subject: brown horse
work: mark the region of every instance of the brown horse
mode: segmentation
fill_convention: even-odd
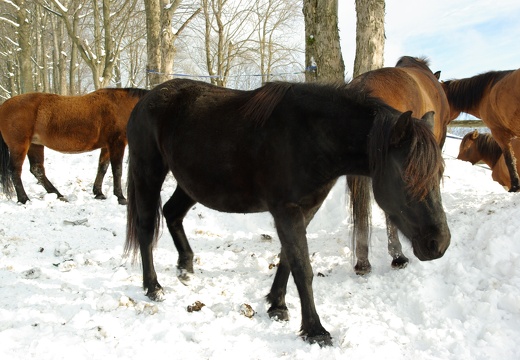
[[[442,147],[445,141],[449,120],[449,105],[441,84],[438,80],[441,72],[433,73],[426,59],[404,56],[396,63],[395,67],[389,67],[367,72],[353,79],[349,87],[379,98],[392,107],[402,112],[410,110],[417,116],[430,111],[434,111],[434,123],[433,130],[437,143]],[[351,190],[351,206],[366,209],[367,213],[360,217],[354,219],[354,229],[353,244],[357,259],[355,270],[357,274],[365,274],[371,271],[371,267],[368,257],[368,243],[370,223],[370,199],[368,179],[348,177],[348,183]],[[395,268],[405,268],[409,260],[403,254],[396,227],[387,218],[388,250],[393,259],[391,265]],[[360,214],[360,209],[353,210],[353,214]]]
[[[481,134],[476,130],[466,134],[461,141],[459,152],[457,159],[470,162],[474,165],[479,162],[482,161],[488,165],[492,171],[492,178],[503,186],[509,189],[511,186],[511,181],[509,173],[503,154],[502,150],[491,134]],[[520,139],[513,139],[512,143],[513,149],[515,154],[520,154]]]
[[[442,84],[446,93],[450,106],[451,111],[450,118],[454,119],[462,112],[468,113],[481,119],[490,130],[493,137],[497,142],[503,152],[511,183],[510,192],[520,191],[520,181],[516,165],[516,161],[511,140],[520,135],[520,69],[505,71],[492,71],[468,78],[447,81]]]
[[[4,102],[0,107],[0,180],[4,193],[10,196],[14,185],[18,201],[24,204],[29,200],[21,180],[22,165],[26,156],[29,158],[31,172],[48,193],[54,193],[61,199],[65,198],[46,177],[44,166],[44,146],[63,153],[81,153],[101,148],[98,170],[93,189],[96,199],[105,199],[102,189],[102,182],[110,161],[113,173],[114,192],[120,204],[127,204],[121,188],[122,162],[126,145],[126,127],[130,113],[139,99],[145,94],[148,90],[127,88],[125,89],[103,89],[81,96],[63,96],[45,93],[31,93],[15,96]]]

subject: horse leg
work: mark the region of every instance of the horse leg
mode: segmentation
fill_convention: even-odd
[[[153,301],[164,301],[164,293],[161,285],[159,284],[153,261],[153,248],[156,241],[157,230],[159,223],[160,190],[168,169],[163,170],[144,165],[142,166],[136,166],[134,171],[129,169],[132,173],[132,191],[134,199],[128,208],[128,218],[136,218],[132,221],[136,226],[136,233],[139,244],[142,262],[143,276],[143,288],[147,291],[146,295]]]
[[[17,196],[18,202],[25,204],[29,199],[24,189],[23,184],[21,180],[21,175],[23,163],[26,155],[30,146],[29,142],[23,143],[17,146],[12,146],[9,148],[10,154],[10,170],[13,183]]]
[[[300,206],[293,204],[284,204],[271,209],[282,246],[282,251],[285,255],[291,271],[300,297],[302,318],[301,334],[305,339],[311,343],[318,343],[321,345],[331,345],[331,340],[330,333],[324,329],[321,323],[315,307],[312,286],[313,274],[308,252],[308,248],[306,236],[306,230],[305,217]]]
[[[280,260],[270,292],[266,297],[266,301],[271,305],[267,312],[270,318],[281,321],[289,321],[289,315],[285,300],[287,285],[290,273],[290,266],[282,246],[280,254]],[[335,180],[326,187],[319,193],[314,202],[312,202],[306,207],[302,205],[302,213],[304,214],[305,228],[307,227],[320,207],[327,194],[335,183]]]
[[[102,186],[103,180],[109,165],[110,155],[107,148],[101,148],[100,156],[99,157],[97,174],[94,183],[93,188],[93,192],[95,196],[95,199],[105,200],[106,198],[102,191]]]
[[[350,203],[353,225],[352,246],[355,250],[357,262],[354,268],[357,275],[364,275],[371,272],[371,265],[368,259],[369,249],[370,225],[371,212],[370,179],[366,177],[354,176],[347,176],[347,184],[350,190]]]
[[[389,218],[389,217],[385,212],[386,224],[387,228],[388,246],[388,251],[393,260],[392,261],[391,266],[397,269],[401,269],[406,267],[409,261],[409,260],[402,252],[402,248],[401,244],[399,240],[398,231],[397,227],[393,224]]]
[[[503,150],[505,163],[506,163],[510,175],[511,181],[511,186],[508,192],[518,192],[520,189],[520,181],[519,176],[516,165],[516,158],[514,154],[511,141],[509,141]]]
[[[270,318],[281,321],[289,321],[289,316],[288,309],[286,305],[285,298],[290,272],[290,266],[284,251],[282,247],[280,254],[280,260],[270,292],[266,297],[266,301],[271,305],[267,311]]]
[[[55,193],[60,200],[65,200],[65,198],[54,186],[48,179],[45,174],[44,161],[44,146],[35,144],[31,144],[28,151],[27,156],[29,160],[30,166],[30,171],[35,177],[38,181],[38,183],[42,185],[48,193]]]
[[[177,266],[178,271],[177,275],[179,279],[183,284],[188,285],[190,278],[190,273],[193,274],[193,260],[194,254],[187,239],[183,226],[183,220],[189,210],[196,202],[187,195],[181,188],[177,186],[176,190],[170,199],[166,203],[163,208],[163,213],[166,220],[167,226],[172,237],[179,255]]]
[[[118,203],[122,205],[126,205],[127,201],[123,194],[121,182],[122,172],[122,166],[124,154],[126,143],[122,141],[115,142],[109,147],[110,159],[113,175],[114,190],[114,194],[118,199]]]

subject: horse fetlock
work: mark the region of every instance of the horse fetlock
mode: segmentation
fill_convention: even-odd
[[[356,274],[359,275],[365,275],[370,273],[371,271],[371,265],[369,261],[367,260],[358,260],[354,268]]]
[[[509,192],[516,192],[520,191],[520,186],[518,185],[513,185],[515,186],[511,186],[511,189],[510,187]]]

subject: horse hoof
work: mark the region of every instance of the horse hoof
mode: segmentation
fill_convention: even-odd
[[[95,197],[95,199],[100,200],[106,200],[106,196],[103,194],[97,194]]]
[[[59,200],[64,202],[68,202],[68,199],[63,196],[59,196],[58,198]]]
[[[185,285],[188,286],[190,285],[192,281],[192,277],[189,271],[185,269],[181,268],[177,268],[177,276],[180,282]]]
[[[279,322],[285,321],[289,321],[289,313],[287,308],[283,309],[273,309],[268,310],[268,314],[270,318],[276,321],[281,321]]]
[[[158,288],[153,291],[149,290],[146,295],[149,298],[153,301],[157,302],[161,302],[165,300],[165,296],[164,292],[162,288]]]
[[[331,346],[333,345],[331,335],[327,332],[324,334],[313,336],[303,336],[304,340],[311,344],[318,344],[320,347]]]
[[[403,269],[407,267],[409,260],[407,257],[403,256],[400,256],[394,259],[393,260],[391,264],[392,268],[397,269]]]
[[[358,261],[354,268],[356,274],[359,275],[366,275],[370,273],[371,271],[371,264],[368,262],[360,262]]]
[[[124,198],[119,198],[118,201],[119,204],[122,205],[127,205],[127,200]]]

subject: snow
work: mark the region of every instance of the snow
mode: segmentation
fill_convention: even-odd
[[[392,270],[386,248],[386,232],[381,211],[374,207],[374,226],[371,251],[372,273],[363,277],[355,276],[349,238],[350,233],[344,177],[340,180],[307,230],[314,274],[315,301],[323,324],[333,337],[333,346],[324,348],[304,342],[297,336],[301,320],[299,299],[292,278],[289,283],[287,298],[291,319],[284,323],[269,320],[264,300],[273,280],[279,245],[269,214],[221,214],[197,204],[185,219],[185,228],[196,255],[196,277],[188,287],[176,278],[177,254],[167,230],[163,230],[155,255],[157,273],[167,295],[164,302],[154,303],[145,296],[141,287],[141,268],[122,257],[125,235],[126,211],[112,194],[112,178],[105,179],[106,201],[94,200],[91,190],[97,164],[97,152],[78,155],[64,155],[46,150],[47,174],[69,201],[65,202],[45,193],[24,164],[23,181],[31,201],[23,206],[0,195],[0,289],[0,359],[135,359],[158,355],[168,358],[219,359],[338,359],[520,359],[520,313],[520,243],[517,236],[520,223],[520,194],[510,194],[492,180],[488,170],[454,159],[458,149],[458,140],[448,139],[445,148],[446,169],[442,189],[443,201],[452,234],[452,244],[442,259],[423,263],[413,256],[409,242],[402,238],[404,250],[411,262],[404,270]],[[164,200],[172,193],[176,182],[170,176],[163,187]],[[199,311],[186,311],[197,302],[204,304]]]

